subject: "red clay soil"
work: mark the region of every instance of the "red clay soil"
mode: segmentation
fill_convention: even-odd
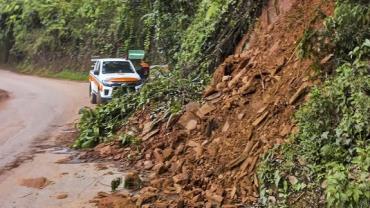
[[[133,203],[130,199],[125,196],[127,195],[115,194],[109,194],[102,192],[98,194],[98,196],[89,202],[94,203],[96,204],[98,208],[136,208],[135,203]]]
[[[186,106],[185,113],[178,119],[153,125],[145,113],[137,114],[125,129],[143,135],[141,149],[133,148],[122,149],[115,143],[108,145],[99,145],[91,155],[98,153],[100,157],[118,160],[139,170],[146,170],[150,173],[144,187],[130,199],[138,206],[153,207],[236,207],[240,205],[257,203],[259,195],[259,183],[256,173],[256,167],[261,156],[275,145],[283,143],[286,138],[295,128],[291,118],[298,107],[306,98],[306,94],[313,83],[312,78],[311,60],[301,60],[296,58],[297,45],[307,27],[321,27],[323,20],[319,15],[319,10],[327,15],[331,15],[334,7],[334,1],[308,0],[285,0],[283,1],[271,1],[265,9],[252,34],[243,40],[242,46],[248,39],[249,47],[244,52],[229,57],[216,70],[212,83],[205,92],[202,105],[191,103]]]

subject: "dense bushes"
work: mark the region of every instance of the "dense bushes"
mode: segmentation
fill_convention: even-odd
[[[262,182],[261,191],[261,200],[266,206],[277,207],[298,206],[297,199],[308,200],[311,206],[343,207],[370,207],[370,175],[369,171],[370,165],[370,87],[370,31],[369,7],[346,1],[339,1],[334,16],[329,18],[326,22],[326,28],[312,36],[311,43],[305,46],[311,46],[318,43],[312,40],[324,40],[319,47],[332,49],[335,58],[334,73],[320,86],[313,89],[310,95],[310,99],[296,114],[296,120],[299,131],[285,144],[276,148],[267,154],[259,168],[259,175]],[[320,55],[318,50],[309,51],[314,57]],[[309,205],[302,202],[301,207]],[[325,57],[328,54],[320,54]],[[325,69],[325,65],[320,67]],[[322,195],[324,200],[320,200]]]
[[[175,55],[179,67],[186,70],[191,70],[195,67],[199,67],[210,72],[212,72],[223,60],[227,56],[233,53],[236,45],[253,23],[255,19],[259,14],[265,0],[252,1],[250,0],[244,1],[246,0],[202,0],[192,23],[185,32],[181,42],[180,50]]]
[[[11,40],[14,44],[9,48],[17,61],[24,60],[32,63],[41,64],[48,61],[55,61],[59,59],[70,60],[75,68],[81,67],[81,62],[87,62],[91,55],[122,56],[130,49],[146,49],[150,57],[161,60],[164,56],[160,54],[168,55],[174,50],[178,50],[178,44],[181,33],[186,29],[194,13],[188,7],[196,7],[196,0],[183,2],[179,4],[166,4],[164,0],[126,1],[119,0],[87,1],[76,0],[48,1],[43,0],[27,1],[20,1],[0,0],[0,42]],[[176,34],[171,33],[176,30]]]
[[[325,28],[318,30],[308,29],[301,41],[300,46],[300,55],[303,57],[309,56],[313,59],[318,59],[317,61],[329,54],[335,55],[336,59],[336,65],[338,65],[344,61],[352,61],[348,55],[354,48],[362,44],[365,39],[370,37],[370,12],[368,3],[348,3],[351,1],[343,0],[336,3],[341,6],[336,7],[334,17],[328,17],[325,22]]]
[[[91,55],[112,56],[123,56],[130,49],[145,49],[148,54],[147,58],[154,63],[167,62],[178,68],[189,68],[193,70],[208,69],[219,63],[226,56],[232,53],[235,45],[245,32],[261,8],[263,0],[257,2],[237,0],[195,0],[187,1],[147,0],[141,1],[131,0],[127,1],[117,0],[88,1],[76,0],[47,1],[43,0],[25,1],[0,0],[0,48],[4,54],[10,51],[14,62],[24,61],[28,64],[49,65],[53,61],[55,67],[81,68],[81,64],[86,67]],[[1,47],[6,42],[7,46]]]

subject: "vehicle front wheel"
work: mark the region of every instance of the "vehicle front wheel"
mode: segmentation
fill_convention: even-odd
[[[96,94],[92,92],[91,85],[90,88],[90,93],[89,91],[90,95],[90,103],[93,104],[97,104],[97,98]]]
[[[94,104],[99,104],[97,105],[103,104],[102,98],[101,97],[99,92],[97,96],[96,94],[96,103]]]

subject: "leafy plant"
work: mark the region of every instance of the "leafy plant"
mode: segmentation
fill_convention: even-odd
[[[124,134],[120,136],[119,140],[120,140],[122,145],[124,146],[133,145],[138,145],[139,143],[139,141],[135,136],[127,134]]]
[[[365,39],[370,37],[370,11],[368,2],[360,1],[341,0],[336,3],[337,5],[333,16],[325,19],[325,27],[322,29],[313,29],[311,28],[307,29],[298,46],[298,55],[301,57],[309,57],[315,59],[319,62],[323,55],[334,54],[337,59],[337,66],[346,61],[353,61],[348,54],[356,47],[362,44]]]

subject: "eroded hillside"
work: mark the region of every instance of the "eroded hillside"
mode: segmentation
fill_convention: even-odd
[[[274,146],[285,143],[290,135],[298,131],[292,117],[302,103],[308,100],[307,95],[312,86],[321,83],[314,66],[317,58],[299,58],[298,54],[309,30],[321,30],[327,17],[334,15],[335,1],[270,1],[264,9],[253,31],[246,34],[239,44],[234,55],[228,57],[216,70],[210,85],[205,89],[201,104],[190,102],[184,108],[184,113],[180,116],[167,117],[162,114],[153,120],[146,112],[137,113],[121,131],[138,135],[141,148],[121,151],[119,142],[99,146],[88,154],[123,160],[128,167],[133,166],[147,177],[143,188],[133,197],[126,196],[139,206],[159,207],[163,206],[208,207],[216,206],[237,207],[246,204],[265,204],[267,200],[274,205],[278,197],[259,198],[261,191],[266,191],[265,186],[257,174],[256,169],[264,154]],[[318,61],[324,66],[332,60],[333,54],[326,54]],[[297,203],[297,206],[319,206],[321,200],[311,196],[314,204]],[[303,197],[293,195],[289,202],[292,206]],[[103,197],[103,203],[110,203],[109,198]],[[292,181],[296,177],[289,176]]]

